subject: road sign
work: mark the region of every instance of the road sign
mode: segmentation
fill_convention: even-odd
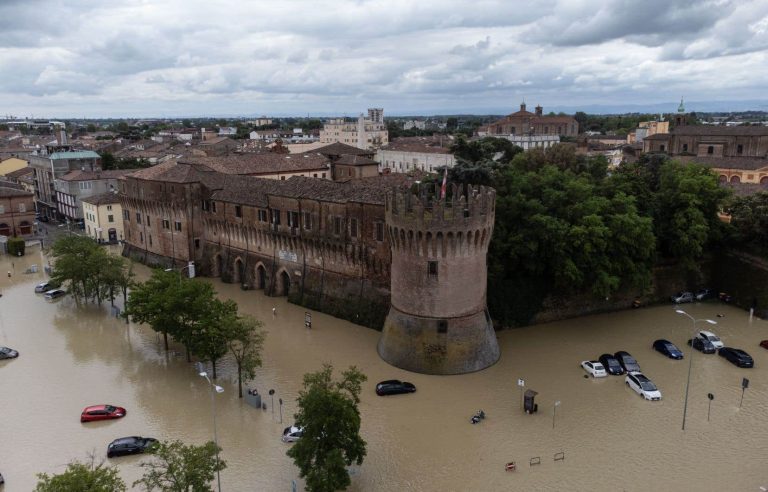
[[[747,378],[743,378],[742,381],[742,388],[745,389],[749,387],[749,379]]]
[[[525,382],[524,379],[518,379],[517,384],[518,386],[523,387],[525,386]]]
[[[708,398],[710,401],[714,399],[714,395],[712,393],[708,393]]]

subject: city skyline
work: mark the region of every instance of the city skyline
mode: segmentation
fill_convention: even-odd
[[[521,101],[544,106],[545,111],[621,112],[627,110],[670,113],[683,95],[690,110],[713,111],[719,104],[730,110],[768,109],[763,93],[768,71],[768,4],[756,1],[737,2],[728,0],[662,2],[654,0],[633,6],[620,2],[545,1],[531,7],[526,2],[419,2],[391,1],[309,2],[275,3],[199,2],[128,0],[114,7],[77,0],[65,2],[11,0],[0,5],[0,22],[5,38],[0,54],[0,71],[10,75],[0,80],[0,115],[68,118],[293,115],[355,115],[369,107],[384,107],[388,115],[449,114],[502,114],[514,111]]]

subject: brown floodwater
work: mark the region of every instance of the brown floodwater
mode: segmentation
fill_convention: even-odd
[[[361,400],[362,430],[368,453],[363,466],[353,467],[352,490],[490,491],[495,490],[756,490],[768,485],[768,352],[757,344],[768,337],[768,322],[749,318],[749,314],[716,302],[687,305],[682,308],[697,318],[713,318],[719,325],[711,328],[729,345],[745,349],[755,358],[755,369],[739,369],[716,355],[694,354],[686,430],[681,429],[689,350],[685,343],[694,325],[668,305],[581,318],[498,333],[502,359],[488,370],[461,376],[431,376],[404,372],[385,363],[377,355],[378,332],[314,312],[312,330],[304,328],[304,308],[213,280],[220,295],[237,301],[241,310],[262,319],[268,332],[263,366],[250,386],[258,389],[269,406],[264,412],[239,400],[230,362],[221,363],[219,381],[226,391],[216,395],[218,438],[228,467],[221,475],[222,489],[233,491],[290,490],[292,479],[302,484],[280,438],[283,427],[290,425],[303,374],[330,362],[339,370],[355,364],[368,376]],[[166,354],[160,337],[146,327],[129,324],[110,316],[109,305],[77,307],[70,296],[51,302],[32,291],[35,284],[46,279],[45,272],[23,273],[30,265],[47,263],[35,248],[25,258],[0,257],[0,344],[21,351],[17,360],[0,361],[0,468],[8,491],[32,491],[38,472],[59,473],[72,458],[84,459],[91,453],[105,459],[106,444],[117,437],[139,435],[201,443],[214,437],[209,386],[186,361],[179,345]],[[578,362],[617,350],[628,350],[664,394],[661,402],[647,402],[626,387],[622,376],[586,380]],[[127,416],[121,420],[83,425],[77,417],[85,405],[110,402],[128,408]],[[391,377],[411,381],[419,390],[411,395],[376,397],[374,383]],[[517,378],[524,378],[526,387],[538,391],[539,413],[529,416],[522,411]],[[650,349],[654,339],[664,337],[683,348],[686,360],[670,360]],[[111,459],[129,485],[141,475],[140,456]],[[476,426],[468,420],[480,408],[487,418]],[[740,409],[741,378],[751,379]],[[516,461],[517,472],[505,472],[505,462]],[[714,393],[709,422],[707,393]],[[140,277],[146,278],[149,270],[138,266]],[[274,388],[274,411],[267,391]],[[528,465],[533,457],[540,457],[540,465]],[[561,401],[553,421],[553,404]],[[278,397],[283,399],[281,424]],[[566,459],[553,461],[559,451]]]

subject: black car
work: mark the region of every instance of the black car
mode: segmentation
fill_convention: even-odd
[[[615,375],[623,375],[625,372],[619,361],[613,355],[605,353],[601,355],[598,359],[605,369],[608,374]]]
[[[641,372],[640,366],[634,358],[628,352],[624,351],[619,351],[614,354],[614,356],[619,362],[623,368],[627,373],[636,371],[637,372]]]
[[[107,457],[111,458],[115,456],[119,456],[143,453],[148,448],[157,442],[157,440],[153,438],[147,438],[136,436],[117,438],[108,445],[107,453]]]
[[[653,349],[663,354],[670,358],[678,360],[683,359],[683,353],[672,343],[665,339],[659,339],[653,342]]]
[[[415,387],[412,383],[395,380],[387,380],[381,382],[376,385],[376,394],[380,396],[407,393],[412,393],[416,391]]]
[[[695,349],[700,351],[705,354],[712,354],[716,352],[714,345],[708,340],[699,337],[688,340],[687,344]]]
[[[0,347],[0,359],[9,359],[18,357],[19,353],[17,351],[7,347]]]
[[[744,368],[752,368],[754,364],[752,357],[744,351],[740,349],[729,347],[723,347],[717,352],[720,356],[725,358],[736,366]]]

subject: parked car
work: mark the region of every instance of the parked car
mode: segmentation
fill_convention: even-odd
[[[618,359],[617,359],[612,355],[607,353],[601,355],[598,359],[600,363],[604,366],[608,374],[615,375],[623,375],[625,372]]]
[[[712,298],[714,297],[714,293],[711,289],[705,288],[699,290],[696,294],[696,300],[701,301]]]
[[[642,396],[647,400],[657,401],[662,399],[661,393],[652,381],[639,371],[633,371],[628,373],[625,379],[625,384]]]
[[[653,348],[657,351],[670,358],[678,360],[684,357],[682,352],[672,343],[665,339],[659,339],[653,342]]]
[[[303,433],[303,428],[296,426],[285,427],[281,440],[286,443],[296,442],[302,437]]]
[[[376,394],[380,396],[407,393],[412,393],[416,391],[415,387],[412,383],[395,380],[387,380],[381,382],[376,385]]]
[[[608,375],[603,365],[598,361],[582,361],[580,365],[584,370],[594,378],[601,377],[605,377]]]
[[[759,345],[763,348],[768,349],[768,340],[762,340]]]
[[[45,293],[57,287],[56,285],[49,281],[50,282],[44,282],[39,284],[35,286],[35,290],[34,288],[35,293]]]
[[[695,349],[700,351],[705,354],[713,354],[717,351],[714,346],[709,340],[702,338],[698,337],[687,341],[688,345]]]
[[[694,294],[690,292],[679,292],[671,296],[671,301],[675,303],[689,303],[695,300]]]
[[[66,293],[63,289],[53,289],[48,291],[44,294],[45,298],[51,300],[59,298],[67,294]]]
[[[698,337],[708,340],[716,349],[720,349],[724,347],[724,344],[719,337],[710,331],[703,330],[698,333]]]
[[[719,292],[718,297],[721,301],[726,303],[730,303],[733,301],[733,297],[729,294],[725,292]]]
[[[124,408],[111,405],[95,405],[86,407],[81,414],[80,422],[86,422],[104,420],[121,418],[126,415],[126,411]]]
[[[109,444],[107,450],[107,457],[110,458],[117,456],[121,456],[133,454],[139,454],[145,452],[148,448],[157,443],[157,439],[153,438],[136,436],[131,436],[115,439]]]
[[[19,354],[18,351],[12,349],[7,347],[0,347],[0,359],[9,359],[18,357]]]
[[[622,367],[627,373],[632,372],[640,372],[641,370],[639,365],[635,359],[628,352],[624,351],[619,351],[614,354],[615,358],[618,360]]]
[[[752,357],[747,353],[740,349],[729,347],[724,347],[718,350],[718,355],[719,355],[735,365],[742,368],[752,368],[754,364]]]

